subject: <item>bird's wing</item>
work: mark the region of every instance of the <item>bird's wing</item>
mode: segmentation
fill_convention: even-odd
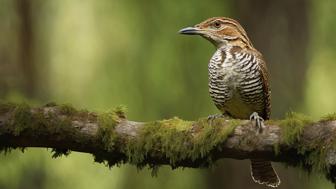
[[[257,61],[259,70],[261,74],[262,83],[263,83],[265,103],[264,115],[264,119],[268,119],[270,118],[271,108],[271,102],[270,104],[271,97],[271,93],[270,86],[269,82],[270,82],[268,70],[266,64],[266,62],[263,57],[259,52],[256,56],[257,56]]]
[[[271,96],[271,93],[269,81],[269,76],[267,68],[266,63],[261,53],[254,49],[252,50],[244,49],[246,50],[242,50],[241,53],[245,53],[249,55],[252,57],[254,57],[249,60],[257,64],[257,68],[262,82],[263,94],[262,96],[264,105],[263,106],[264,108],[261,116],[266,120],[270,118],[271,108],[270,100]]]

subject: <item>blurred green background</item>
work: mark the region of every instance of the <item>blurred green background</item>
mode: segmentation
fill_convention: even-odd
[[[210,43],[198,37],[178,36],[177,31],[184,27],[193,25],[209,17],[216,16],[225,16],[237,19],[247,31],[255,47],[263,53],[268,64],[271,76],[273,118],[281,118],[288,110],[299,111],[317,118],[331,112],[335,112],[336,102],[335,74],[336,68],[336,37],[336,0],[256,0],[252,1],[246,0],[169,0],[56,0],[0,0],[0,98],[11,102],[27,102],[33,105],[40,105],[52,101],[59,103],[70,103],[79,108],[84,108],[94,111],[104,111],[121,104],[128,106],[128,118],[132,120],[145,121],[167,118],[175,116],[191,120],[206,116],[217,112],[208,95],[207,78],[207,63],[215,49]],[[187,169],[172,170],[168,167],[161,168],[157,177],[151,178],[149,170],[137,171],[135,167],[124,165],[110,169],[93,162],[93,158],[87,154],[73,153],[67,157],[52,159],[49,151],[42,149],[29,149],[23,154],[19,151],[0,155],[0,189],[69,189],[75,188],[88,189],[95,188],[124,189],[179,188],[183,189],[266,188],[253,183],[250,177],[248,160],[240,161],[226,159],[218,162],[218,166],[211,170]],[[275,164],[282,181],[280,188],[317,188],[326,189],[334,187],[320,175],[316,174],[309,175],[298,169]]]

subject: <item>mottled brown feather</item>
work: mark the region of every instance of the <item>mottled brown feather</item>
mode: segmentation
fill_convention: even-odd
[[[258,60],[258,67],[261,74],[262,84],[263,84],[264,98],[264,111],[261,116],[266,120],[270,119],[271,109],[271,102],[270,104],[271,98],[271,93],[269,81],[269,73],[267,67],[266,62],[260,52],[253,48],[253,50],[245,50],[248,52],[255,55]]]

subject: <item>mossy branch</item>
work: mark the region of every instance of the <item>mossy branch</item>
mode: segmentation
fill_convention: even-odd
[[[289,113],[284,120],[269,121],[265,123],[266,127],[262,133],[258,133],[254,125],[249,120],[236,120],[220,118],[210,121],[205,118],[194,121],[185,121],[178,118],[149,122],[136,122],[127,120],[122,108],[118,108],[113,111],[101,114],[85,111],[80,111],[66,105],[49,104],[43,107],[33,108],[24,104],[14,104],[2,103],[0,107],[0,150],[6,152],[14,148],[39,147],[53,149],[53,158],[63,154],[67,155],[71,151],[83,152],[92,154],[96,162],[102,162],[110,166],[126,163],[133,164],[141,168],[147,165],[155,170],[160,165],[169,165],[174,168],[179,167],[209,167],[217,160],[223,158],[245,159],[260,158],[302,167],[308,170],[322,171],[334,183],[336,179],[336,114],[330,115],[315,123],[305,116],[295,113]]]

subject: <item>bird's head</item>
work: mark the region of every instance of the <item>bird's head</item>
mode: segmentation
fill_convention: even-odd
[[[243,48],[253,47],[245,31],[240,24],[236,21],[232,19],[223,17],[213,17],[215,18],[210,18],[192,27],[188,27],[180,30],[179,33],[189,35],[199,35],[210,41],[212,43],[218,48],[224,45],[235,45],[240,46]]]

